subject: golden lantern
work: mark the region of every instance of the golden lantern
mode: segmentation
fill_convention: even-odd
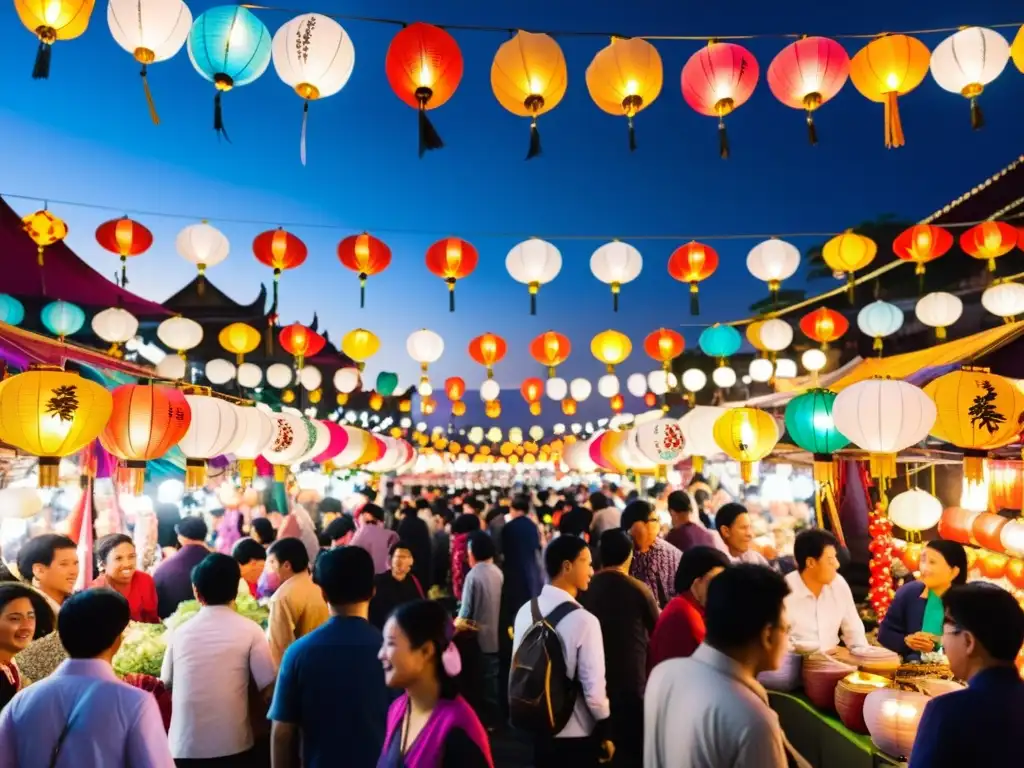
[[[1022,72],[1024,72],[1024,25],[1022,25],[1015,37],[1011,46],[1011,57],[1016,67]]]
[[[565,57],[558,43],[549,35],[519,31],[515,36],[501,45],[494,57],[491,70],[491,83],[494,94],[499,103],[512,114],[531,119],[530,131],[531,135],[527,160],[541,154],[540,138],[537,126],[537,117],[551,110],[560,103],[566,92],[568,79]]]
[[[33,79],[47,79],[49,74],[52,51],[52,45],[58,40],[71,40],[81,35],[86,31],[96,0],[15,0],[15,8],[23,25],[40,39],[32,75]]]
[[[436,400],[432,397],[421,398],[421,413],[425,415],[429,415],[433,414],[436,408]]]
[[[585,77],[588,90],[592,98],[599,108],[609,114],[626,116],[628,122],[630,151],[636,150],[636,145],[633,118],[641,111],[653,103],[659,94],[663,83],[663,67],[658,51],[650,42],[637,38],[629,39],[613,38],[609,45],[597,53],[586,71]]]
[[[380,349],[380,340],[375,334],[368,330],[360,328],[351,331],[343,337],[341,345],[342,352],[356,363],[360,371],[365,368],[365,362]]]
[[[745,334],[747,339],[756,351],[764,353],[768,351],[761,341],[760,335],[761,329],[766,321],[759,320],[748,324],[745,330]]]
[[[541,415],[542,409],[542,404],[538,401],[529,403],[529,411],[533,416],[537,416]]]
[[[295,402],[296,398],[295,392],[289,389],[287,389],[282,393],[281,397],[281,401],[286,404],[291,404]]]
[[[407,399],[403,399],[399,401],[398,405],[400,413],[410,413],[412,408],[412,404],[411,400]]]
[[[392,427],[389,433],[392,438],[401,439],[403,430],[399,427]]]
[[[465,415],[466,411],[466,406],[465,402],[461,401],[453,401],[451,407],[451,412],[452,416],[459,417]]]
[[[850,77],[856,89],[866,98],[872,101],[884,103],[885,147],[890,148],[902,147],[905,142],[898,106],[898,97],[911,91],[920,85],[929,71],[931,55],[926,45],[914,37],[896,34],[876,38],[855,54],[850,63]]]
[[[753,463],[766,457],[774,448],[779,438],[779,430],[777,422],[766,412],[756,408],[743,407],[729,409],[716,420],[713,429],[714,440],[726,455],[740,463],[741,477],[745,483],[750,483]]]
[[[856,233],[849,229],[843,233],[832,238],[822,247],[822,257],[828,267],[836,273],[845,274],[848,279],[848,291],[851,304],[855,299],[855,289],[856,283],[855,272],[868,266],[874,259],[877,253],[877,244],[870,238]]]
[[[336,397],[336,404],[339,406],[344,406],[348,403],[349,395],[346,393],[338,393]]]
[[[383,405],[383,397],[378,393],[374,392],[369,399],[369,405],[372,410],[376,411],[380,410]]]
[[[39,487],[53,487],[57,485],[60,458],[76,453],[101,434],[113,410],[113,396],[102,386],[78,375],[49,366],[32,366],[27,372],[10,377],[0,383],[0,440],[21,450],[39,457]]]
[[[67,224],[47,210],[43,209],[27,215],[22,220],[23,231],[37,244],[38,264],[41,268],[44,263],[44,248],[66,239],[68,232]]]
[[[629,357],[632,347],[630,339],[623,333],[613,330],[606,330],[596,335],[591,342],[591,352],[595,358],[606,365],[609,373],[613,373],[615,366],[620,364]]]
[[[566,398],[561,401],[561,404],[563,414],[569,416],[575,415],[577,411],[577,401],[571,398]]]
[[[247,324],[240,322],[234,322],[222,329],[218,336],[219,343],[225,350],[236,354],[236,364],[241,365],[244,361],[244,355],[253,351],[260,345],[261,335],[258,330]]]
[[[488,418],[497,419],[501,414],[501,405],[499,400],[496,399],[485,402],[485,414]]]

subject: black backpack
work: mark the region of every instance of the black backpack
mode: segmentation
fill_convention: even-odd
[[[579,690],[578,680],[569,678],[561,640],[555,629],[564,617],[581,607],[571,600],[560,604],[546,617],[541,616],[538,599],[532,599],[530,605],[533,622],[514,655],[509,680],[510,721],[513,726],[533,733],[555,735],[563,729],[572,715]]]

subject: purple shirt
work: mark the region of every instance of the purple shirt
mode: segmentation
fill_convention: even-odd
[[[61,734],[70,718],[71,722],[56,764],[57,768],[106,768],[129,765],[133,768],[174,768],[163,723],[156,700],[152,694],[119,682],[109,664],[103,661],[70,659],[66,661],[49,677],[22,690],[0,714],[0,766],[7,768],[50,765],[52,753]]]
[[[158,614],[161,619],[165,619],[175,611],[180,603],[194,599],[191,578],[191,570],[209,555],[210,551],[204,545],[191,544],[183,546],[180,550],[158,566],[153,575],[158,598]]]
[[[645,584],[651,589],[661,608],[665,607],[671,598],[675,596],[675,576],[683,553],[674,546],[659,537],[647,552],[643,553],[635,550],[629,574]]]
[[[373,560],[376,574],[380,574],[389,570],[389,551],[391,546],[398,541],[398,533],[385,528],[382,524],[363,524],[352,540],[350,546],[357,546],[366,550],[371,556]]]
[[[696,546],[716,547],[715,539],[711,531],[696,523],[687,523],[671,530],[664,538],[683,553]]]

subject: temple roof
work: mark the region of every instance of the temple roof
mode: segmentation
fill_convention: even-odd
[[[264,317],[266,312],[267,289],[261,283],[259,295],[249,304],[241,304],[232,299],[212,283],[209,279],[198,276],[164,301],[164,306],[171,310],[187,316],[198,318],[214,316],[223,317]]]

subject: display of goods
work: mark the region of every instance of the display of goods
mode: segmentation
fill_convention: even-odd
[[[867,734],[868,730],[863,713],[865,699],[871,692],[888,686],[891,681],[887,677],[857,671],[840,680],[836,687],[834,697],[835,708],[843,724],[848,728],[858,733]]]
[[[916,735],[918,724],[929,697],[919,692],[890,689],[879,689],[868,694],[864,703],[863,714],[865,722],[873,743],[883,752],[895,757],[909,757]]]
[[[961,690],[965,687],[955,680],[937,679],[928,678],[919,681],[917,684],[918,689],[930,697],[935,697]]]
[[[885,648],[877,646],[869,646],[855,649],[850,652],[851,663],[855,664],[861,672],[892,678],[900,666],[901,660],[897,653]]]
[[[830,712],[834,710],[835,690],[840,680],[858,670],[855,666],[838,661],[822,653],[814,653],[805,658],[803,662],[802,676],[804,691],[810,701],[822,711]]]
[[[154,676],[159,679],[166,647],[166,627],[160,624],[148,624],[132,621],[126,631],[122,644],[112,661],[114,671],[121,676],[133,674]]]
[[[791,692],[800,687],[804,654],[790,651],[785,656],[781,665],[777,670],[760,673],[756,678],[766,689],[783,692]]]
[[[953,676],[947,658],[940,652],[922,654],[922,661],[901,664],[896,673],[895,680],[897,687],[916,689],[923,679],[931,679],[952,680]]]

